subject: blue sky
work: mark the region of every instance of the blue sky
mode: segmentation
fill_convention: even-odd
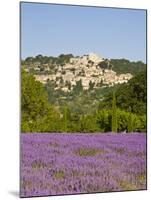
[[[61,54],[66,54],[71,53],[76,56],[86,54],[93,52],[105,58],[125,58],[134,61],[143,60],[141,61],[146,62],[146,13],[144,10],[120,9],[88,7],[43,4],[27,3],[21,3],[21,56],[23,59],[29,56],[35,56],[39,54],[50,56],[57,56]]]

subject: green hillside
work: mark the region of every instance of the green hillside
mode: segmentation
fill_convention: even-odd
[[[146,69],[146,63],[145,65],[142,61],[132,62],[126,59],[111,59],[111,63],[113,67],[111,68],[116,72],[118,73],[116,74],[127,73],[132,73],[130,74],[134,75],[139,72]]]

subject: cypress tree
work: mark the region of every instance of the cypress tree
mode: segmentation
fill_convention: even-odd
[[[133,118],[133,114],[131,113],[130,112],[128,123],[128,132],[133,132],[134,129],[133,124],[133,120],[134,122]]]
[[[114,91],[113,93],[112,107],[112,132],[115,132],[113,133],[117,132],[117,112],[116,101],[116,97]]]
[[[67,132],[67,107],[65,106],[64,108],[63,117],[64,121],[63,119],[64,123],[64,131]]]

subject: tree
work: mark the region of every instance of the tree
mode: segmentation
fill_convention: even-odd
[[[68,89],[68,90],[72,90],[71,89],[72,86],[70,81],[67,81],[66,87],[67,85]]]
[[[116,101],[116,97],[114,92],[113,94],[112,107],[112,132],[117,132],[117,114]]]
[[[128,132],[133,132],[134,128],[133,126],[134,124],[134,118],[132,113],[131,112],[129,116],[129,120],[128,123],[129,121],[128,126]]]
[[[144,63],[140,61],[136,62],[130,62],[129,60],[123,59],[111,59],[111,62],[110,62],[113,66],[112,68],[117,74],[130,73],[133,75],[135,75],[139,72],[140,72],[145,69],[146,69],[146,64],[144,64]]]
[[[112,118],[110,110],[102,109],[103,110],[98,110],[98,112],[96,114],[96,123],[98,124],[99,130],[99,131],[103,132],[107,132],[111,131],[111,118]]]
[[[80,94],[83,90],[82,82],[81,78],[79,81],[76,81],[76,84],[73,88],[73,93],[76,95]]]
[[[117,126],[117,131],[119,132],[123,132],[124,130],[124,132],[128,129],[129,117],[130,113],[120,109],[117,109],[117,123],[118,121]]]
[[[108,63],[107,59],[103,61],[101,61],[98,65],[99,67],[103,69],[107,69],[108,67]]]
[[[142,71],[140,72],[126,83],[119,85],[115,86],[106,94],[104,96],[103,100],[104,104],[104,108],[108,108],[112,109],[112,103],[113,93],[115,90],[116,94],[116,103],[117,107],[128,112],[131,112],[139,115],[144,114],[146,114],[147,100],[147,84],[146,71]]]
[[[81,128],[81,132],[94,132],[99,131],[99,127],[96,120],[96,116],[94,115],[86,115],[84,116],[83,114],[80,120]]]
[[[55,122],[56,121],[60,118],[59,117],[55,108],[49,104],[48,99],[47,93],[43,85],[43,84],[38,81],[36,81],[33,75],[29,74],[22,69],[21,79],[22,77],[21,86],[21,110],[22,114],[21,119],[21,131],[24,132],[35,132],[48,131],[48,130],[47,128],[53,118]],[[49,131],[50,129],[51,130],[50,126],[49,126]]]
[[[64,83],[64,81],[61,75],[60,80],[60,84],[63,85]]]
[[[29,64],[33,62],[34,58],[32,57],[27,57],[25,60],[24,65],[25,63]]]
[[[93,90],[95,85],[95,82],[90,81],[89,84],[89,90]]]
[[[64,106],[63,115],[63,131],[67,132],[67,108],[68,107]]]

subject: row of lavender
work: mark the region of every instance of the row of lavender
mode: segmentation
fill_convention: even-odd
[[[114,191],[133,190],[146,189],[146,134],[133,133],[133,134],[77,134],[41,133],[35,133],[33,134],[21,134],[21,196],[24,197],[31,196],[52,195],[99,192]]]

